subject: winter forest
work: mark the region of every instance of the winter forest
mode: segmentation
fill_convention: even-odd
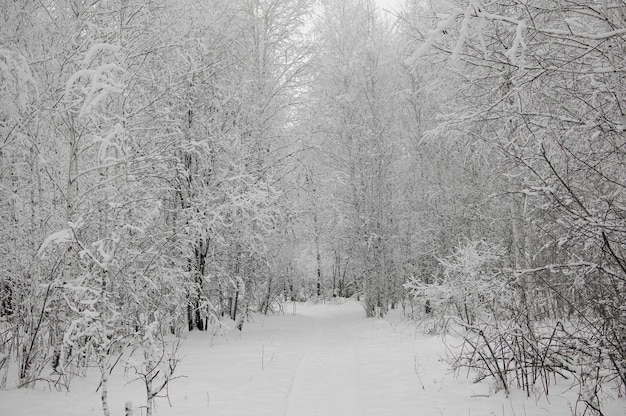
[[[186,336],[244,333],[255,320],[296,311],[296,304],[359,301],[362,314],[377,323],[396,312],[421,333],[457,339],[446,365],[461,375],[488,382],[499,395],[550,396],[555,385],[567,383],[576,394],[576,404],[562,414],[603,415],[606,400],[626,395],[626,0],[408,0],[389,3],[367,0],[0,0],[0,389],[8,393],[43,388],[59,396],[88,381],[102,403],[94,414],[121,414],[123,407],[108,405],[109,376],[121,369],[139,379],[144,393],[142,414],[152,415],[155,397],[163,396],[179,376]]]

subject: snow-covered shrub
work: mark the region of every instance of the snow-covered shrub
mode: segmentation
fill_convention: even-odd
[[[137,331],[133,342],[134,350],[126,364],[144,384],[146,393],[146,415],[151,416],[154,408],[154,399],[164,392],[167,394],[167,385],[175,378],[174,373],[180,360],[178,354],[180,339],[168,335],[167,317],[155,312],[153,317],[140,313]]]
[[[550,386],[559,376],[564,377],[567,370],[563,365],[559,357],[558,335],[556,330],[547,326],[537,329],[531,329],[526,326],[518,325],[514,319],[504,321],[495,321],[491,324],[483,323],[476,326],[464,326],[461,335],[463,340],[461,346],[457,349],[452,365],[454,369],[469,368],[475,372],[475,381],[480,381],[490,377],[494,381],[495,391],[502,390],[508,395],[512,386],[525,390],[528,396],[538,388],[547,395]]]
[[[561,380],[568,380],[579,388],[579,405],[583,411],[600,409],[602,401],[609,394],[607,386],[623,389],[624,356],[622,343],[618,337],[623,331],[621,320],[608,321],[592,313],[564,316],[560,319],[549,319],[537,313],[537,299],[528,299],[541,289],[530,277],[543,272],[543,268],[512,271],[501,262],[502,250],[499,246],[482,241],[468,241],[449,257],[440,261],[442,272],[427,283],[413,278],[406,286],[418,304],[428,308],[430,330],[458,335],[462,345],[452,349],[455,353],[451,364],[456,370],[471,369],[475,374],[475,381],[491,378],[495,391],[502,390],[508,395],[512,388],[523,389],[528,396],[537,393],[547,395],[554,384]],[[570,270],[564,277],[576,276],[575,270]],[[553,267],[552,273],[560,273],[561,268]]]
[[[554,384],[564,381],[579,389],[577,406],[583,415],[586,411],[599,412],[602,402],[607,398],[611,397],[613,388],[620,385],[618,372],[611,370],[613,357],[610,348],[594,343],[593,325],[586,327],[558,322],[535,323],[532,327],[518,324],[516,320],[501,320],[474,326],[465,325],[461,334],[462,341],[460,346],[456,348],[452,365],[455,370],[470,369],[474,372],[476,382],[489,378],[493,380],[495,392],[502,390],[508,395],[513,387],[523,390],[529,397],[533,394],[549,394]]]
[[[440,261],[442,272],[438,275],[431,277],[428,282],[414,277],[405,285],[414,301],[423,306],[426,313],[425,318],[433,319],[437,322],[432,329],[439,331],[446,330],[451,318],[458,319],[465,324],[472,325],[478,320],[483,320],[490,316],[508,314],[508,303],[512,301],[511,289],[501,266],[501,257],[504,251],[500,246],[483,240],[476,241],[466,241],[464,245],[457,248],[453,255]]]

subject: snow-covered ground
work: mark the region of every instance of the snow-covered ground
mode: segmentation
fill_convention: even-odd
[[[445,362],[446,349],[440,338],[421,334],[398,319],[367,319],[360,304],[351,300],[340,303],[295,305],[287,304],[285,314],[270,316],[257,315],[240,332],[235,330],[214,338],[210,333],[190,333],[182,346],[183,360],[176,373],[185,376],[171,382],[168,399],[157,399],[157,415],[274,416],[339,415],[418,416],[505,416],[572,415],[576,393],[566,386],[554,388],[548,402],[545,397],[526,398],[522,392],[515,392],[507,399],[502,392],[493,393],[489,382],[473,383],[470,376],[451,374]],[[50,391],[41,384],[38,389],[12,389],[0,392],[0,415],[37,415],[56,416],[102,414],[99,395],[95,390],[98,380],[95,372],[93,378],[75,381],[69,394]],[[120,370],[110,380],[110,407],[113,415],[124,415],[124,404],[129,400],[133,402],[135,416],[144,414],[145,396],[141,382]],[[620,399],[606,405],[604,416],[626,415],[626,400]]]

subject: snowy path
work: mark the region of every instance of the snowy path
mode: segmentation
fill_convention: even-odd
[[[385,320],[366,319],[362,306],[357,301],[340,304],[299,305],[294,316],[288,308],[286,315],[267,317],[259,316],[241,333],[232,333],[225,338],[217,339],[216,345],[199,356],[188,357],[181,372],[190,374],[203,368],[206,372],[188,377],[204,382],[172,387],[171,396],[174,408],[160,408],[160,414],[202,414],[226,416],[254,415],[283,416],[353,416],[467,415],[467,406],[460,400],[458,408],[447,406],[453,413],[443,412],[437,403],[446,403],[447,399],[433,395],[450,376],[440,358],[444,352],[439,339],[417,335],[414,329],[403,325],[395,325]],[[200,352],[202,348],[198,343],[206,344],[206,339],[193,333],[186,343],[189,351]],[[210,403],[203,403],[204,411],[208,406],[208,413],[199,412],[197,400],[210,394]],[[422,388],[420,372],[429,373],[427,385]],[[180,391],[186,391],[183,401],[179,400]],[[457,390],[460,394],[468,396],[467,390]]]
[[[357,381],[357,372],[359,367],[355,338],[349,335],[351,320],[339,319],[332,321],[328,319],[319,320],[303,338],[308,339],[308,345],[295,371],[293,384],[287,398],[286,415],[311,415],[360,414]]]
[[[454,377],[442,359],[446,350],[439,338],[419,334],[411,326],[387,320],[367,319],[360,304],[350,301],[342,304],[299,304],[295,315],[290,304],[286,309],[286,314],[267,316],[257,315],[241,332],[234,330],[222,336],[213,337],[208,333],[190,333],[184,343],[181,353],[183,359],[176,373],[185,377],[172,381],[169,391],[169,399],[157,399],[157,416],[446,416],[520,416],[571,415],[573,393],[565,387],[561,396],[557,393],[547,402],[544,397],[526,399],[520,391],[507,398],[501,393],[493,394],[488,382],[475,384],[464,376]],[[85,380],[76,380],[68,394],[41,390],[18,390],[0,391],[0,415],[43,415],[50,416],[101,415],[99,396],[95,391],[98,382],[95,374]],[[124,375],[121,369],[110,378],[110,406],[113,415],[123,415],[124,403],[129,400],[134,404],[134,416],[144,416],[145,395],[141,383],[134,381],[131,374]],[[626,403],[622,399],[605,411],[606,416],[626,415]]]

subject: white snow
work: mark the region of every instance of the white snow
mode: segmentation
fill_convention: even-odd
[[[360,304],[353,301],[328,304],[296,304],[285,305],[285,313],[271,316],[255,315],[252,322],[245,323],[243,332],[232,330],[221,336],[214,336],[210,332],[188,334],[182,348],[183,360],[174,374],[183,377],[172,381],[169,387],[169,399],[157,399],[157,415],[276,416],[336,415],[419,416],[469,416],[474,415],[515,416],[572,415],[576,394],[567,387],[554,387],[549,402],[543,397],[526,398],[521,390],[506,398],[502,392],[494,393],[489,382],[474,383],[465,374],[453,375],[445,362],[446,349],[440,338],[421,334],[412,326],[402,322],[397,315],[387,319],[367,319]],[[95,372],[84,380],[75,380],[69,393],[50,391],[47,385],[39,385],[37,389],[13,389],[0,392],[0,415],[102,415],[97,387],[99,375]],[[118,367],[110,379],[110,407],[113,415],[123,415],[126,401],[132,401],[135,416],[144,414],[145,395],[142,384]],[[605,416],[626,415],[626,402],[622,399],[606,404]]]
[[[58,231],[48,236],[43,242],[37,252],[38,257],[42,258],[43,254],[47,247],[51,245],[56,244],[70,243],[75,241],[72,229],[68,228],[63,230]]]

